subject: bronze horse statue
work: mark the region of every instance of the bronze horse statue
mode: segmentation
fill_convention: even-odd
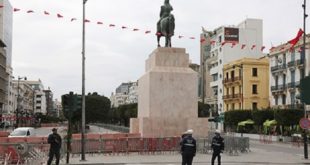
[[[158,29],[156,34],[157,36],[158,47],[162,47],[160,45],[160,39],[163,35],[165,38],[165,47],[171,47],[171,38],[174,34],[175,24],[175,20],[173,15],[171,13],[170,15],[164,18],[160,21],[158,23]]]

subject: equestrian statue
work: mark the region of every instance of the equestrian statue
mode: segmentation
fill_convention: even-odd
[[[165,38],[165,47],[171,47],[171,38],[174,34],[175,25],[175,21],[174,17],[171,13],[171,12],[173,9],[174,8],[170,5],[169,0],[165,0],[164,3],[165,4],[161,6],[160,15],[160,19],[157,23],[157,34],[156,32],[157,37],[158,47],[160,47],[160,37],[164,36]]]

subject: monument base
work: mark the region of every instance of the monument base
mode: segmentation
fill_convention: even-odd
[[[198,73],[189,67],[190,62],[189,57],[184,48],[156,48],[146,61],[145,69],[145,73],[138,81],[138,117],[135,119],[131,119],[130,128],[131,133],[139,133],[144,137],[158,137],[179,136],[188,129],[194,129],[194,136],[206,136],[208,131],[208,122],[207,118],[198,118]]]
[[[207,137],[208,133],[208,119],[206,118],[185,118],[181,119],[165,118],[149,118],[145,117],[143,118],[131,118],[130,121],[130,133],[140,133],[142,137],[168,137],[181,136],[182,133],[189,129],[193,129],[194,131],[193,137]]]

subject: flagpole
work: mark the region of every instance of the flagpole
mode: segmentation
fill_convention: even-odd
[[[88,0],[83,0],[83,16],[82,25],[83,23],[82,30],[82,121],[81,142],[81,161],[86,161],[85,154],[85,5],[87,1]]]
[[[305,57],[306,51],[306,47],[305,49],[306,43],[306,19],[308,15],[306,13],[306,0],[304,0],[304,4],[302,5],[304,13],[303,14],[303,42],[302,55],[301,59],[303,60],[304,70],[301,78],[304,79],[306,75],[306,63],[307,65],[306,59],[306,55]],[[304,144],[304,158],[307,159],[308,159],[308,148],[307,135],[307,131],[308,130],[304,129],[304,134],[303,138]],[[307,118],[306,105],[307,104],[303,103],[304,107],[304,117]]]

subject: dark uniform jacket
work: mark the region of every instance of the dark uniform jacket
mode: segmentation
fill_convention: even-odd
[[[212,140],[212,142],[211,146],[214,152],[215,153],[219,153],[223,152],[224,148],[224,139],[220,136],[214,136]]]
[[[62,140],[59,134],[55,133],[53,133],[49,135],[48,138],[48,142],[50,145],[50,150],[55,151],[59,151],[61,147],[62,141]]]
[[[180,143],[181,147],[181,151],[182,155],[190,155],[195,156],[196,152],[196,141],[192,136],[188,135],[189,136],[185,136]]]

